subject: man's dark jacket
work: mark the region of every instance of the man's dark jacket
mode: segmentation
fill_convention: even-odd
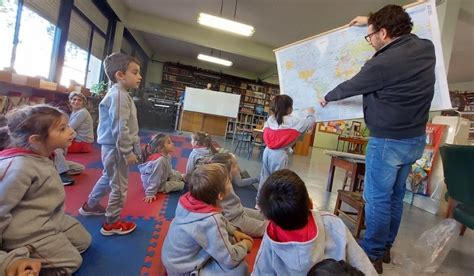
[[[370,136],[381,138],[404,139],[424,135],[430,106],[434,93],[436,56],[433,43],[429,40],[419,38],[413,34],[407,34],[396,39],[375,53],[373,57],[365,63],[360,72],[351,79],[340,84],[325,96],[325,100],[329,102],[363,94],[363,108],[365,121],[370,131]]]

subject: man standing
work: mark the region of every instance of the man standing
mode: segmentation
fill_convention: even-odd
[[[379,274],[383,272],[382,262],[390,263],[390,250],[398,231],[402,214],[406,180],[412,164],[421,157],[425,144],[425,130],[431,101],[434,93],[435,75],[435,50],[432,42],[410,33],[413,25],[410,17],[402,7],[394,5],[388,5],[366,17],[359,16],[351,21],[350,25],[361,26],[368,25],[368,34],[364,37],[376,51],[372,58],[365,63],[360,72],[351,79],[340,84],[326,95],[320,103],[323,107],[331,102],[357,95],[363,95],[363,104],[364,118],[370,132],[370,136],[367,148],[364,192],[366,219],[366,232],[361,244]]]

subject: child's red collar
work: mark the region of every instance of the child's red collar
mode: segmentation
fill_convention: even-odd
[[[280,227],[276,224],[274,222],[270,221],[267,229],[267,233],[271,239],[277,242],[306,242],[313,239],[317,236],[318,231],[317,226],[311,212],[308,217],[308,222],[303,228],[295,230],[285,230]]]
[[[222,210],[219,208],[201,201],[191,196],[190,192],[187,192],[187,193],[180,197],[179,202],[186,210],[190,212],[201,213],[220,213]]]
[[[30,150],[22,148],[16,147],[13,148],[4,149],[3,151],[0,151],[0,157],[12,157],[22,155],[33,155],[42,156]]]

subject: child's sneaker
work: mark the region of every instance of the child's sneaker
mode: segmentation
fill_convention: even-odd
[[[86,201],[78,211],[83,216],[101,216],[105,214],[106,212],[105,208],[99,204],[98,204],[94,207],[89,207],[87,203]]]
[[[119,220],[114,223],[110,224],[104,223],[100,231],[102,235],[106,236],[115,235],[113,234],[123,235],[128,234],[132,232],[136,229],[136,224],[133,222],[128,222],[120,220]]]

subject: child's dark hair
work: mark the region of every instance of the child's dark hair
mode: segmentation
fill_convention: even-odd
[[[42,105],[28,106],[24,106],[13,110],[8,113],[4,117],[0,118],[0,150],[12,147],[19,147],[29,149],[29,137],[32,135],[38,135],[43,143],[48,137],[50,128],[57,125],[60,121],[62,116],[67,116],[66,114],[57,108],[41,104]]]
[[[203,146],[204,146],[210,150],[211,154],[215,154],[217,153],[217,149],[214,147],[211,136],[209,134],[202,132],[196,132],[192,134],[192,139],[196,141],[198,145]]]
[[[216,206],[218,198],[219,193],[225,194],[225,186],[229,176],[226,167],[222,164],[205,164],[196,167],[193,171],[189,183],[189,190],[191,195],[195,198],[208,204]]]
[[[232,167],[233,161],[235,157],[230,153],[217,153],[213,155],[204,159],[204,164],[212,164],[214,163],[223,164],[226,168],[229,174],[230,174]]]
[[[115,75],[118,71],[125,73],[127,70],[130,63],[135,63],[139,65],[140,65],[140,61],[136,58],[122,53],[113,53],[108,56],[105,59],[103,65],[104,63],[104,69],[107,76],[109,80],[113,83],[117,83],[117,81]]]
[[[293,107],[293,101],[291,97],[287,95],[276,95],[271,102],[270,109],[273,113],[277,121],[278,125],[281,125],[283,122],[283,117],[289,114],[288,110]]]
[[[353,267],[343,260],[337,261],[333,259],[325,259],[320,262],[314,265],[308,273],[307,275],[310,276],[361,276],[366,275],[355,267]]]
[[[166,141],[170,136],[167,134],[162,133],[158,133],[152,137],[149,143],[145,145],[142,151],[142,162],[146,162],[150,155],[157,153],[163,149]]]
[[[260,194],[258,198],[258,204],[263,215],[268,219],[272,221],[285,230],[293,230],[300,229],[307,224],[308,218],[310,212],[309,207],[311,203],[306,187],[302,179],[293,171],[286,169],[274,171],[264,183]]]

